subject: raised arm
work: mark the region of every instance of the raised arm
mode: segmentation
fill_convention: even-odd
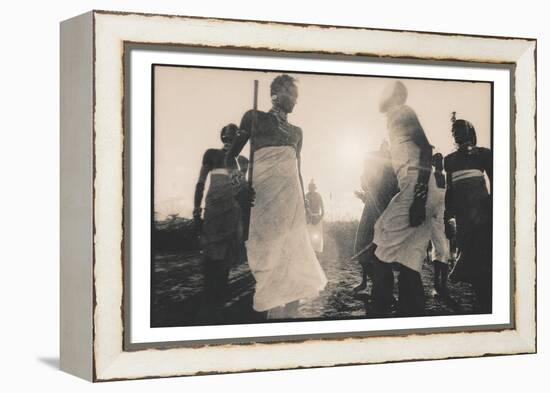
[[[250,138],[252,133],[253,122],[254,122],[257,115],[256,111],[253,110],[246,112],[242,119],[239,130],[231,146],[227,152],[225,158],[225,164],[227,169],[233,174],[240,169],[237,160],[237,158],[244,147]]]

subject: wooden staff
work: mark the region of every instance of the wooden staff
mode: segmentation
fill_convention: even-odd
[[[248,185],[252,188],[253,169],[254,155],[254,150],[252,144],[252,136],[254,133],[256,125],[256,121],[257,117],[256,113],[258,104],[258,88],[259,84],[258,80],[254,80],[253,101],[253,105],[254,115],[252,121],[251,127],[250,146],[249,168],[248,177]]]
[[[248,180],[248,184],[250,193],[250,197],[252,198],[253,186],[253,178],[254,158],[254,154],[253,137],[256,126],[257,113],[256,113],[258,105],[258,88],[259,84],[258,80],[254,80],[253,100],[253,104],[254,114],[251,125],[250,136],[250,152],[249,159]],[[248,207],[248,213],[246,216],[246,222],[244,222],[244,239],[247,240],[249,235],[252,200]]]
[[[350,258],[350,262],[353,261],[358,261],[361,256],[369,251],[376,245],[372,242],[358,252]]]

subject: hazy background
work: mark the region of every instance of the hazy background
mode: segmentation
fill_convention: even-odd
[[[178,214],[182,217],[190,217],[193,207],[194,190],[204,151],[209,148],[221,148],[220,129],[228,123],[239,124],[243,114],[253,106],[253,80],[259,80],[259,92],[258,109],[266,111],[271,108],[269,86],[273,78],[281,73],[163,66],[155,66],[155,211],[160,219],[170,214]],[[306,186],[313,177],[324,200],[328,220],[359,219],[363,205],[352,193],[359,188],[365,154],[378,148],[387,135],[385,116],[378,111],[378,104],[383,88],[395,79],[376,77],[304,74],[291,72],[298,80],[299,97],[293,113],[289,114],[289,122],[302,128],[304,135],[302,155],[302,173]],[[479,146],[490,147],[491,85],[486,83],[402,79],[409,91],[408,105],[415,110],[435,151],[446,155],[454,149],[450,128],[451,111],[457,111],[457,118],[464,118],[472,122],[476,128]],[[248,146],[242,152],[248,156]]]

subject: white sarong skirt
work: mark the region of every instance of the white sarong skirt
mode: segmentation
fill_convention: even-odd
[[[304,200],[299,178],[295,148],[289,146],[263,147],[256,151],[254,159],[253,186],[256,194],[254,206],[251,211],[249,237],[246,243],[249,266],[256,281],[253,306],[256,311],[265,311],[295,301],[315,297],[326,285],[327,279],[311,245],[306,222]]]

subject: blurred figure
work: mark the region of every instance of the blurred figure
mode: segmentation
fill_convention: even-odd
[[[195,190],[193,217],[196,224],[200,229],[200,241],[204,262],[204,297],[199,316],[215,322],[221,321],[221,311],[226,300],[226,291],[228,276],[231,266],[245,259],[244,254],[244,244],[242,236],[242,212],[237,199],[239,191],[233,186],[225,165],[225,155],[236,136],[238,129],[235,124],[230,124],[222,128],[220,137],[223,144],[221,149],[209,149],[204,153],[199,176]],[[244,176],[248,168],[248,159],[242,156],[237,156],[237,162],[240,174]],[[210,182],[205,201],[204,219],[200,220],[202,211],[201,205],[207,176],[210,175]]]
[[[369,152],[365,161],[361,178],[361,190],[354,193],[364,204],[362,215],[357,229],[354,248],[355,260],[359,261],[362,271],[362,279],[359,285],[352,290],[357,293],[366,289],[369,276],[373,274],[372,268],[373,258],[373,254],[368,252],[367,249],[372,242],[374,237],[374,226],[376,221],[380,216],[392,198],[398,192],[397,181],[391,163],[391,157],[388,144],[385,140],[377,151]]]
[[[386,114],[393,170],[398,180],[399,191],[393,198],[375,224],[374,243],[376,247],[374,254],[377,259],[374,263],[373,298],[373,314],[378,315],[386,315],[390,311],[393,300],[393,278],[392,263],[396,262],[399,268],[397,313],[403,316],[413,316],[424,315],[425,311],[423,286],[420,274],[426,254],[426,248],[432,234],[432,222],[430,218],[434,213],[437,198],[435,196],[436,183],[431,169],[432,147],[428,140],[415,112],[406,103],[408,93],[404,84],[399,81],[390,84],[384,92],[380,105],[380,111]]]
[[[323,218],[325,213],[322,196],[317,191],[317,187],[312,178],[308,186],[308,192],[305,197],[306,201],[306,208],[307,214],[306,216],[308,229],[312,246],[315,252],[319,253],[323,252],[324,245],[323,230]]]
[[[471,283],[475,292],[477,300],[477,313],[491,313],[492,309],[492,202],[485,178],[486,173],[492,187],[492,153],[490,149],[476,146],[477,140],[474,126],[468,121],[460,119],[453,121],[452,132],[456,147],[456,151],[445,157],[444,165],[447,176],[447,189],[445,205],[446,209],[445,213],[447,221],[454,217],[456,221],[456,242],[461,255],[450,275],[450,281],[461,281]],[[451,227],[447,231],[451,236]]]

